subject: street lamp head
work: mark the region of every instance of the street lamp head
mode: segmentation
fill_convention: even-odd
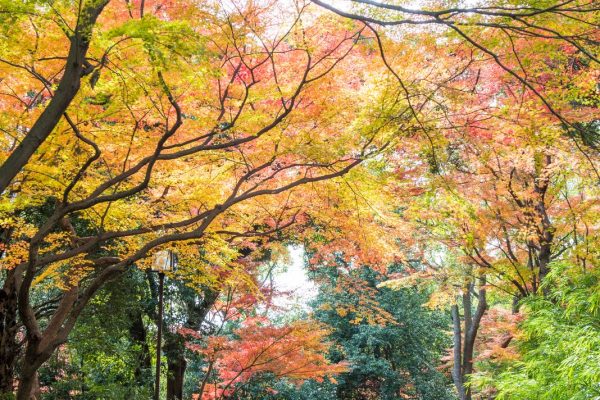
[[[152,264],[151,269],[152,271],[162,273],[174,270],[177,264],[177,258],[174,252],[170,250],[162,250],[155,253]]]

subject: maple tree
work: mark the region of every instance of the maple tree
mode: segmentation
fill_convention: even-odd
[[[323,290],[335,274],[335,306],[329,312],[376,335],[394,335],[395,312],[382,292],[426,284],[430,307],[446,309],[451,315],[454,346],[445,359],[459,399],[466,400],[479,396],[543,396],[538,390],[549,378],[536,367],[554,339],[535,327],[562,323],[581,333],[596,322],[593,291],[598,260],[599,104],[600,7],[590,0],[463,3],[454,1],[423,1],[410,7],[402,2],[299,0],[290,1],[36,0],[19,2],[0,0],[0,274],[0,392],[23,400],[41,394],[38,374],[57,349],[67,349],[55,362],[76,365],[69,357],[81,353],[95,357],[103,351],[84,353],[82,345],[69,348],[69,335],[95,323],[88,311],[95,295],[118,286],[115,280],[135,281],[139,297],[157,298],[154,278],[129,272],[148,268],[153,252],[169,248],[180,254],[179,270],[169,275],[177,305],[173,323],[199,343],[185,348],[181,334],[166,329],[167,398],[183,398],[185,373],[200,374],[199,398],[243,398],[246,388],[290,381],[342,388],[332,381],[316,382],[324,376],[349,374],[326,359],[333,331],[310,328],[305,322],[278,324],[255,316],[260,307],[271,307],[272,290],[260,284],[264,266],[283,254],[288,243],[304,244],[308,257],[307,270]],[[150,357],[148,322],[156,317],[154,300],[131,309],[131,324],[110,331],[110,335],[132,334],[127,346],[115,346],[137,360],[127,374],[142,394]],[[585,396],[595,374],[576,375],[582,392],[570,392],[564,381],[575,373],[563,364],[581,365],[582,354],[568,355],[577,339],[558,328],[551,334],[565,351],[556,351],[547,368],[561,377],[548,397]],[[189,350],[214,369],[207,373],[188,369]],[[415,383],[392,396],[422,396]],[[359,390],[376,397],[378,377]],[[55,367],[55,382],[72,379]],[[515,382],[532,377],[522,391],[514,390]],[[488,372],[501,368],[505,373],[495,381]],[[584,335],[592,355],[598,343]],[[379,287],[363,277],[376,272]]]
[[[180,252],[192,254],[199,245],[207,252],[227,253],[228,242],[221,237],[239,239],[269,235],[295,223],[302,214],[310,190],[320,190],[311,184],[341,176],[386,146],[376,130],[356,135],[346,116],[335,113],[322,88],[339,89],[337,99],[352,99],[338,65],[354,56],[362,27],[340,26],[327,16],[310,15],[319,22],[305,25],[306,4],[298,3],[293,11],[282,14],[290,22],[280,31],[268,30],[269,17],[277,8],[271,3],[259,7],[243,3],[231,10],[216,3],[202,7],[185,3],[145,2],[146,14],[140,19],[127,4],[112,2],[103,7],[98,24],[105,29],[92,35],[89,51],[98,62],[87,84],[79,86],[77,99],[58,122],[51,141],[44,141],[35,157],[3,197],[3,232],[11,232],[5,243],[5,292],[14,300],[27,337],[17,398],[27,398],[35,371],[68,336],[80,314],[96,291],[137,262],[141,268],[151,251],[172,242],[183,242]],[[28,64],[14,66],[21,54],[5,54],[16,60],[3,63],[11,74],[30,74],[36,79],[19,84],[40,86],[41,96],[35,106],[17,96],[8,97],[25,105],[25,117],[13,116],[17,127],[39,120],[38,113],[51,107],[54,101],[51,77],[63,55],[45,54],[53,49],[51,42],[65,43],[60,28],[75,18],[70,2],[36,10],[37,23],[24,15],[9,33],[15,35],[17,29],[37,38],[32,47],[19,50],[30,53]],[[54,311],[41,326],[31,294],[44,283],[56,285],[63,290],[54,300]],[[50,198],[51,212],[39,225],[28,223],[25,209],[42,203]],[[42,36],[36,28],[50,16],[58,24]],[[53,65],[37,68],[37,63],[48,58]],[[348,102],[348,110],[361,104]],[[14,329],[2,333],[14,337]],[[324,151],[335,145],[336,152]]]
[[[243,383],[257,375],[268,373],[275,378],[285,378],[292,380],[321,379],[326,376],[339,373],[347,369],[344,364],[330,364],[325,358],[326,344],[324,340],[328,331],[319,328],[309,321],[296,323],[282,327],[270,326],[260,319],[248,318],[243,322],[243,326],[232,333],[240,339],[229,339],[225,337],[211,337],[205,347],[188,343],[189,348],[202,353],[208,362],[208,372],[196,397],[200,399],[218,399],[231,397]],[[206,383],[212,369],[218,371],[218,383]],[[183,331],[184,334],[197,337],[195,331]]]
[[[462,124],[454,126],[467,126],[466,134],[447,135],[437,148],[435,163],[423,166],[433,170],[431,181],[424,185],[420,181],[418,192],[425,202],[415,202],[404,211],[405,218],[415,221],[416,232],[420,232],[421,246],[428,241],[438,244],[419,256],[430,259],[430,272],[420,274],[422,278],[433,277],[443,282],[434,302],[441,303],[459,297],[452,309],[455,341],[453,374],[458,388],[464,387],[464,381],[473,371],[475,341],[480,324],[488,306],[488,291],[493,290],[512,300],[513,311],[518,312],[521,299],[536,295],[545,295],[549,289],[546,278],[555,263],[569,261],[575,270],[595,262],[592,248],[596,248],[596,235],[589,223],[597,218],[595,202],[597,186],[593,171],[589,169],[589,159],[593,160],[570,145],[570,139],[560,130],[546,130],[552,124],[540,114],[523,116],[515,123],[488,113],[473,126]],[[454,253],[453,257],[446,257],[439,263],[440,251]],[[470,398],[470,389],[464,389],[463,398]],[[582,170],[590,171],[584,179],[579,175]],[[412,185],[409,180],[403,187]],[[493,130],[495,135],[487,134]]]
[[[393,287],[412,285],[420,279],[436,278],[440,283],[431,303],[456,302],[451,308],[454,322],[453,376],[460,399],[470,399],[473,393],[466,383],[473,371],[477,334],[488,307],[488,292],[492,289],[512,296],[515,313],[522,298],[548,292],[549,286],[544,283],[554,262],[570,259],[574,268],[586,266],[594,257],[589,250],[596,247],[594,229],[589,223],[597,218],[595,202],[598,181],[595,126],[597,119],[597,29],[594,20],[598,10],[587,1],[545,5],[449,7],[432,1],[411,9],[402,5],[371,1],[353,1],[355,7],[329,4],[318,0],[314,2],[344,17],[364,22],[375,34],[384,62],[396,79],[399,93],[409,104],[414,118],[419,122],[416,140],[403,142],[393,163],[397,164],[400,177],[398,188],[403,218],[416,224],[400,233],[409,249],[407,256],[427,261],[428,270],[415,270],[415,276],[393,280],[386,284]],[[410,39],[428,47],[419,53],[411,49]],[[422,29],[430,24],[444,29]],[[415,67],[420,62],[429,63],[426,68]]]
[[[52,87],[53,83],[45,77],[43,72],[38,72],[34,66],[33,62],[29,65],[21,65],[9,59],[2,59],[3,64],[22,70],[31,75],[38,81],[38,88],[29,87],[33,92],[30,99],[23,101],[17,93],[12,100],[23,103],[28,108],[41,101],[51,93],[54,92],[48,104],[37,118],[22,140],[13,142],[16,146],[0,167],[0,192],[4,191],[17,174],[27,163],[34,153],[56,127],[80,88],[82,78],[97,71],[97,66],[92,65],[87,58],[93,29],[98,18],[110,0],[86,2],[85,6],[81,3],[72,28],[66,20],[61,21],[55,20],[65,31],[69,44],[67,57],[58,56],[57,59],[64,60],[63,73],[55,90]],[[11,16],[28,15],[27,5],[7,1],[2,3],[3,13]],[[37,31],[39,27],[31,20],[31,28]],[[34,43],[37,48],[40,44],[39,40]]]

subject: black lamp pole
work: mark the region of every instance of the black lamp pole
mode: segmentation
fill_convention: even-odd
[[[164,276],[165,276],[164,272],[159,272],[159,298],[158,311],[157,332],[156,359],[155,389],[155,394],[154,399],[159,400],[160,392],[160,380],[161,358],[162,329],[163,321],[163,298]]]
[[[155,387],[154,400],[159,400],[160,394],[160,380],[161,358],[162,331],[163,323],[163,301],[164,281],[165,275],[164,270],[168,268],[169,272],[174,270],[176,261],[174,252],[168,249],[167,254],[167,259],[165,263],[157,269],[159,277],[159,301],[158,308],[157,331],[156,360]]]

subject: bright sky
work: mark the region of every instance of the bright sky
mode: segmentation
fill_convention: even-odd
[[[313,282],[308,279],[304,266],[304,249],[300,246],[289,246],[290,258],[289,264],[282,266],[283,272],[280,272],[275,275],[275,284],[278,289],[282,291],[291,292],[290,296],[278,296],[275,300],[276,305],[291,309],[298,308],[307,309],[307,303],[317,295],[317,288]]]

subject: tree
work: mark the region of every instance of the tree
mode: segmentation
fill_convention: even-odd
[[[568,259],[581,266],[589,262],[595,238],[589,223],[597,217],[590,207],[597,185],[597,154],[593,153],[597,110],[596,96],[589,86],[597,73],[594,45],[585,38],[598,32],[585,30],[582,20],[556,28],[573,33],[573,41],[558,34],[551,38],[540,36],[540,31],[527,33],[511,24],[522,23],[531,28],[533,23],[522,17],[507,15],[517,10],[481,9],[460,10],[424,9],[408,11],[402,7],[390,6],[379,14],[369,14],[381,3],[357,2],[370,5],[357,14],[338,13],[373,25],[448,24],[448,31],[401,30],[403,40],[432,36],[423,54],[435,63],[416,75],[413,68],[406,69],[406,54],[407,45],[400,44],[395,29],[386,38],[384,29],[376,35],[381,54],[400,87],[398,91],[411,101],[414,116],[421,122],[418,137],[403,142],[394,161],[401,178],[397,184],[398,206],[403,217],[413,227],[399,232],[407,248],[405,260],[420,259],[428,269],[416,268],[414,272],[422,278],[437,278],[439,292],[431,303],[451,301],[454,324],[454,379],[460,398],[472,398],[466,383],[473,370],[478,329],[488,307],[488,293],[492,290],[512,296],[514,313],[518,311],[519,300],[550,288],[543,283],[554,261]],[[596,10],[579,3],[573,9],[592,16]],[[540,16],[535,29],[543,30],[543,24],[555,25],[553,21]],[[403,285],[414,280],[404,278],[390,286]],[[395,20],[394,10],[404,14],[405,19]],[[462,21],[463,13],[471,15],[471,19]],[[502,22],[493,21],[503,16]]]
[[[283,327],[272,326],[262,318],[247,318],[238,329],[234,330],[232,338],[215,336],[209,339],[205,347],[189,343],[188,347],[203,354],[209,364],[207,376],[213,371],[217,371],[218,379],[217,383],[206,383],[206,377],[196,397],[204,399],[234,398],[235,393],[245,382],[262,374],[269,373],[269,379],[279,379],[284,378],[294,381],[301,381],[311,379],[321,379],[325,376],[337,374],[345,370],[345,364],[329,364],[324,355],[327,347],[324,341],[328,331],[319,328],[309,321],[298,321]],[[196,331],[184,331],[190,336],[197,337]]]
[[[598,392],[599,371],[595,362],[599,355],[597,299],[597,271],[574,273],[568,265],[554,265],[554,269],[549,275],[552,285],[546,298],[538,296],[527,299],[524,304],[528,312],[527,318],[521,323],[517,345],[521,358],[516,360],[500,358],[494,367],[475,376],[475,384],[487,390],[499,399],[535,398],[544,399],[582,399],[595,396]]]
[[[566,3],[552,1],[541,4],[536,1],[507,6],[501,2],[493,2],[485,6],[465,7],[434,2],[427,2],[415,8],[369,0],[349,0],[334,6],[321,0],[311,0],[316,4],[343,17],[363,22],[372,30],[371,25],[393,30],[417,27],[417,35],[428,35],[424,28],[429,28],[441,42],[459,44],[470,50],[476,59],[482,56],[490,61],[509,77],[522,85],[523,90],[537,99],[555,119],[573,128],[583,137],[586,133],[568,115],[561,112],[560,105],[564,100],[564,96],[552,97],[540,90],[540,81],[536,79],[540,61],[545,62],[540,56],[540,49],[558,51],[568,47],[570,54],[577,54],[576,65],[583,60],[584,65],[590,63],[598,64],[596,39],[598,34],[596,19],[598,8],[586,1],[575,1]],[[535,43],[535,52],[528,51],[531,47],[521,45],[526,41]],[[401,78],[397,75],[399,82],[405,89],[407,98],[411,96]],[[420,106],[412,110],[418,114]],[[574,144],[583,152],[578,142]],[[344,8],[343,3],[350,7]]]
[[[218,335],[223,325],[229,321],[234,298],[241,296],[247,301],[242,303],[244,308],[257,306],[260,299],[269,299],[272,295],[270,288],[261,283],[260,275],[262,266],[271,257],[274,244],[260,243],[261,247],[256,249],[245,247],[237,252],[241,255],[229,265],[221,263],[214,259],[210,261],[216,271],[212,274],[215,279],[199,283],[196,278],[173,282],[177,293],[171,293],[170,297],[177,296],[180,304],[177,314],[174,318],[168,319],[163,328],[165,335],[165,352],[168,360],[167,365],[167,379],[166,392],[167,399],[183,399],[189,351],[186,351],[186,341],[182,332],[193,332],[194,337],[208,339],[214,335]],[[221,320],[221,328],[216,328],[211,322],[212,314],[218,313]],[[152,280],[150,285],[155,299],[157,298],[156,283]],[[223,297],[230,300],[224,308],[221,303]],[[253,246],[257,244],[247,241],[247,246]],[[219,309],[226,309],[225,313],[219,313]],[[177,330],[167,328],[177,326]],[[156,317],[155,311],[152,316]]]
[[[323,95],[337,89],[336,102],[346,101],[348,111],[358,108],[338,66],[356,58],[360,27],[339,25],[330,18],[316,15],[311,24],[304,19],[307,4],[299,3],[291,13],[282,13],[290,22],[284,31],[274,32],[267,29],[269,19],[281,9],[248,5],[230,9],[213,5],[147,3],[152,10],[137,20],[125,3],[110,2],[101,13],[110,28],[90,45],[99,65],[55,129],[25,173],[2,199],[4,232],[10,232],[2,262],[6,271],[5,286],[9,305],[18,305],[18,314],[26,332],[26,349],[23,354],[18,398],[28,398],[36,371],[69,336],[78,318],[98,289],[134,265],[141,266],[153,250],[174,242],[185,242],[188,247],[228,248],[229,238],[268,236],[295,223],[311,193],[319,192],[314,183],[340,177],[387,146],[375,130],[357,136],[345,115],[335,114],[332,98]],[[35,290],[43,280],[62,289],[51,314],[41,320],[36,316]],[[25,205],[37,205],[51,198],[52,212],[38,225],[27,223],[20,213]],[[79,216],[88,220],[91,231],[83,232],[72,222]],[[35,77],[51,87],[51,68]],[[34,62],[47,58],[40,48],[34,48]],[[36,37],[35,23],[24,32]],[[51,42],[56,31],[39,39]],[[2,333],[14,336],[14,328]],[[63,8],[51,11],[62,15]]]
[[[332,3],[321,1],[185,1],[33,0],[14,2],[0,0],[0,275],[0,393],[11,396],[16,381],[19,400],[36,396],[40,385],[62,379],[69,388],[74,356],[110,358],[119,350],[136,362],[111,382],[143,387],[143,371],[149,363],[148,322],[155,314],[153,302],[132,309],[131,322],[107,331],[106,349],[93,340],[68,347],[67,340],[95,322],[89,308],[107,312],[94,296],[119,292],[114,280],[143,276],[130,271],[147,269],[156,250],[177,250],[181,268],[171,275],[176,325],[192,330],[202,345],[220,340],[243,347],[241,333],[256,347],[276,347],[257,332],[294,336],[289,326],[241,320],[257,313],[258,273],[246,253],[270,251],[285,243],[304,243],[315,251],[308,266],[331,292],[339,322],[360,326],[346,341],[377,339],[380,344],[347,349],[367,364],[369,378],[361,387],[306,381],[330,397],[333,387],[347,396],[446,396],[417,382],[426,368],[406,355],[420,369],[398,368],[396,317],[384,293],[406,294],[405,286],[429,281],[429,306],[450,306],[454,327],[453,378],[460,399],[474,398],[473,377],[495,362],[487,345],[512,344],[514,325],[503,339],[489,333],[510,310],[528,331],[528,316],[546,326],[559,321],[581,334],[587,326],[571,319],[571,310],[585,317],[591,310],[568,306],[574,300],[557,294],[574,282],[558,282],[556,272],[574,280],[592,277],[597,260],[600,119],[598,94],[599,8],[588,0],[499,2],[466,7],[456,2],[427,1],[410,8],[399,3],[359,0]],[[293,393],[279,363],[264,371],[251,362],[237,377],[206,373],[204,383],[216,383],[218,396],[250,397],[273,382],[286,393]],[[168,398],[181,398],[188,353],[179,334],[166,334]],[[214,319],[228,314],[222,307],[235,303],[237,315],[224,332],[214,327]],[[535,355],[524,354],[518,377],[538,375]],[[549,341],[535,332],[528,350],[547,349]],[[153,277],[139,284],[140,296],[155,296]],[[225,367],[234,353],[209,346]],[[558,329],[559,342],[570,350],[574,339]],[[573,290],[593,303],[589,289]],[[83,389],[97,380],[82,375]],[[373,365],[381,365],[386,377],[381,379]],[[322,350],[315,339],[306,348]],[[132,340],[118,341],[128,329]],[[548,368],[560,375],[561,368],[549,363]],[[390,275],[388,265],[403,266]],[[498,382],[500,393],[513,394]]]
[[[6,2],[2,4],[7,23],[10,18],[16,19],[19,23],[24,21],[26,17],[31,15],[35,17],[48,18],[63,29],[69,44],[67,57],[58,56],[57,59],[64,60],[63,73],[54,92],[52,83],[36,70],[32,61],[30,65],[21,65],[5,58],[0,61],[14,69],[21,69],[35,78],[42,87],[33,97],[31,103],[25,102],[25,107],[30,108],[43,96],[52,93],[50,100],[45,108],[27,132],[23,139],[19,140],[15,137],[10,154],[0,167],[0,193],[4,192],[8,187],[10,183],[28,162],[35,152],[49,136],[56,127],[78,92],[81,85],[81,79],[85,76],[97,72],[100,65],[92,65],[87,57],[93,30],[100,15],[110,0],[80,2],[77,12],[67,16],[75,18],[74,28],[69,27],[67,22],[59,19],[62,15],[53,16],[41,1],[40,8],[32,13],[28,7],[33,7],[37,4],[15,4],[11,2]],[[37,23],[29,16],[30,27],[39,35]],[[12,100],[23,102],[17,93]],[[39,41],[35,41],[35,46],[39,46]]]
[[[147,398],[152,396],[151,334],[146,327],[149,321],[145,317],[145,309],[149,304],[148,288],[145,284],[145,275],[142,271],[133,270],[123,276],[121,280],[100,290],[94,300],[82,314],[78,323],[72,332],[68,343],[61,346],[48,361],[39,369],[39,397],[46,399],[61,399],[70,398],[91,399],[102,398],[111,399],[134,398]]]
[[[376,286],[386,280],[387,275],[365,266],[358,267],[350,270],[340,265],[339,269],[325,267],[315,272],[320,292],[314,303],[315,318],[331,328],[330,338],[335,343],[330,349],[330,357],[334,362],[343,361],[349,363],[350,369],[336,377],[336,399],[449,399],[454,398],[448,388],[448,381],[435,367],[447,344],[446,329],[449,321],[442,312],[428,310],[423,307],[428,295],[413,288],[398,291]],[[398,266],[392,266],[388,273],[392,274],[399,271]],[[377,314],[386,320],[376,320]]]

